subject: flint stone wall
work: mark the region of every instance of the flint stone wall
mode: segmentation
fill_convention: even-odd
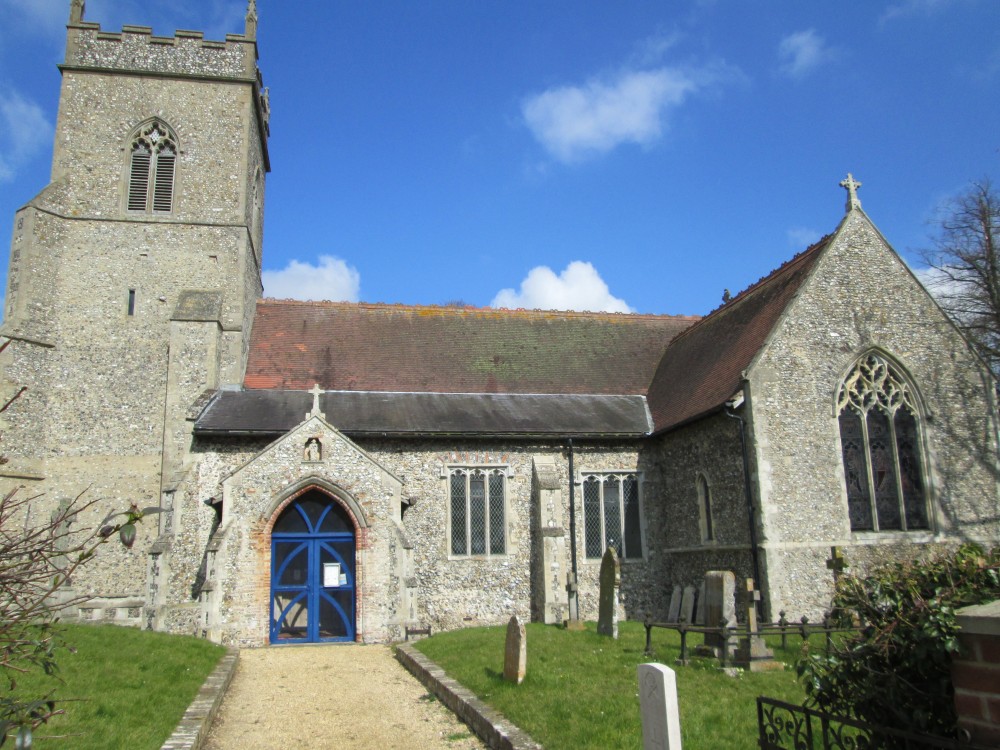
[[[991,383],[968,345],[862,213],[855,211],[846,218],[837,238],[821,257],[749,374],[752,408],[755,463],[759,474],[768,575],[768,611],[787,610],[789,618],[820,616],[829,603],[833,578],[825,563],[832,545],[841,546],[854,572],[864,572],[873,562],[927,554],[935,546],[950,547],[962,540],[978,540],[990,544],[1000,537],[1000,512],[995,475],[997,427],[990,395]],[[873,348],[889,355],[907,372],[919,394],[932,528],[928,531],[854,532],[850,531],[835,398],[842,379],[861,355]]]

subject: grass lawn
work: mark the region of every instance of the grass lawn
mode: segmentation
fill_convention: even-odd
[[[789,638],[790,652],[774,651],[788,666],[787,670],[767,673],[742,673],[733,678],[718,669],[716,660],[696,659],[687,667],[674,665],[680,649],[679,635],[672,631],[653,629],[653,656],[644,655],[645,632],[640,622],[623,622],[618,641],[597,635],[595,623],[588,623],[586,632],[574,632],[535,623],[527,625],[527,676],[519,687],[502,680],[505,627],[475,628],[441,633],[415,643],[418,649],[549,750],[591,748],[642,748],[642,742],[636,666],[646,662],[659,662],[675,668],[684,750],[751,749],[757,747],[756,698],[759,694],[801,704],[805,697],[792,667],[799,654],[797,638]],[[701,642],[701,635],[688,635],[688,645]]]
[[[205,679],[225,652],[223,647],[200,639],[114,626],[65,625],[65,640],[77,653],[61,649],[57,653],[61,681],[41,674],[20,675],[17,679],[16,695],[37,697],[53,690],[58,706],[66,711],[35,731],[35,737],[71,735],[69,739],[44,744],[77,750],[123,748],[134,750],[159,748],[169,736]]]

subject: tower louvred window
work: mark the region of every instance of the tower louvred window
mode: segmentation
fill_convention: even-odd
[[[137,212],[170,213],[173,206],[177,152],[176,140],[164,126],[157,122],[152,122],[142,128],[132,141],[131,148],[127,202],[127,210]]]

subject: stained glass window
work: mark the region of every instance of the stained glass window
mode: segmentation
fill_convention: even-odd
[[[449,475],[451,555],[466,556],[500,555],[506,553],[505,490],[505,478],[502,470],[490,469],[453,469]]]
[[[582,482],[584,513],[585,551],[588,558],[599,559],[608,547],[614,547],[622,558],[642,558],[642,551],[638,477],[634,474],[585,474]]]
[[[920,460],[920,433],[913,391],[897,367],[879,354],[871,353],[861,358],[845,379],[838,393],[839,426],[851,530],[912,530],[929,528],[928,513]]]

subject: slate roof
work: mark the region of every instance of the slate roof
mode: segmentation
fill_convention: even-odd
[[[664,431],[706,415],[719,408],[738,391],[742,383],[742,374],[760,349],[833,235],[828,235],[751,286],[673,339],[657,369],[647,395],[656,433]]]
[[[264,299],[257,303],[244,388],[307,390],[317,383],[325,390],[431,393],[483,393],[644,395],[668,342],[698,319],[691,316],[668,316],[290,301]]]
[[[328,421],[346,434],[353,436],[376,435],[409,436],[416,435],[447,435],[506,436],[636,438],[650,434],[651,422],[643,396],[407,393],[336,391],[320,394],[319,404]],[[308,392],[285,390],[218,391],[195,422],[194,431],[201,435],[226,434],[275,435],[286,433],[301,422],[312,407],[313,397]]]

